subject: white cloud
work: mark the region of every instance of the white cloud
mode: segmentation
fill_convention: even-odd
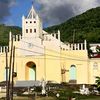
[[[42,7],[42,9],[40,11],[40,16],[42,16],[43,20],[47,22],[48,23],[50,24],[48,25],[58,24],[68,19],[73,16],[77,15],[83,12],[84,12],[89,9],[92,8],[96,7],[100,5],[100,0],[37,0],[38,2]]]
[[[15,5],[16,5],[16,0],[9,0],[9,7],[11,7]]]
[[[11,15],[10,11],[10,7],[14,6],[16,2],[16,0],[1,0],[0,3],[0,22],[3,22],[4,21],[6,17]]]
[[[74,6],[74,10],[73,8],[75,14],[79,14],[87,10],[98,6],[99,5],[97,1],[95,0],[77,0],[79,2],[74,2],[73,1],[72,6]],[[76,1],[76,0],[75,0],[75,1]]]
[[[11,19],[8,20],[3,23],[8,26],[15,26],[14,21]]]

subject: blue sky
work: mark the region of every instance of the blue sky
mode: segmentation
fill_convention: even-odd
[[[67,20],[72,17],[82,13],[89,9],[94,8],[100,6],[100,0],[55,0],[57,1],[51,0],[0,0],[0,23],[6,23],[4,24],[9,25],[20,26],[21,28],[21,21],[22,15],[27,15],[32,5],[32,1],[35,3],[33,4],[35,9],[36,10],[43,21],[43,25],[44,27],[51,26],[57,24],[59,24]]]
[[[10,8],[10,12],[11,13],[10,16],[6,17],[6,20],[5,22],[7,25],[15,25],[15,26],[20,26],[21,27],[22,15],[27,15],[29,10],[29,11],[32,5],[32,3],[31,0],[16,0],[16,4]],[[23,2],[24,1],[24,2]],[[36,7],[36,6],[35,6]],[[37,9],[37,8],[36,9]]]

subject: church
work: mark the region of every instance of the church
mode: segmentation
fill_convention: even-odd
[[[59,29],[58,32],[54,33],[49,33],[43,30],[42,24],[42,20],[41,19],[35,10],[33,6],[32,6],[27,16],[22,16],[22,35],[13,35],[12,32],[9,32],[9,45],[7,46],[0,46],[0,82],[6,80],[6,68],[5,70],[6,63],[6,59],[5,48],[7,48],[8,52],[8,60],[10,59],[11,41],[11,37],[13,37],[13,44],[15,47],[15,61],[14,70],[17,74],[17,77],[14,78],[15,81],[21,81],[38,80],[40,81],[44,79],[46,81],[56,82],[57,83],[66,82],[70,84],[94,84],[95,82],[96,76],[100,76],[100,58],[89,58],[88,56],[87,43],[85,39],[84,42],[85,43],[63,43],[60,39],[60,33]],[[91,45],[92,49],[93,48],[92,46],[94,45]]]

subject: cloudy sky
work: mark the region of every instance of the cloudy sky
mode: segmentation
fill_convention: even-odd
[[[34,1],[33,2],[34,7],[39,14],[42,19],[44,23],[43,22],[44,27],[45,27],[61,23],[74,16],[82,13],[91,8],[94,8],[100,6],[100,0],[4,0],[0,0],[0,23],[4,23],[8,25],[12,25],[21,26],[21,19],[22,15],[27,15],[28,12],[31,7],[32,3],[30,2]]]

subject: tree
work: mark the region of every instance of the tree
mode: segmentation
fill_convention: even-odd
[[[98,91],[100,92],[100,77],[98,75],[96,78],[96,83]]]

